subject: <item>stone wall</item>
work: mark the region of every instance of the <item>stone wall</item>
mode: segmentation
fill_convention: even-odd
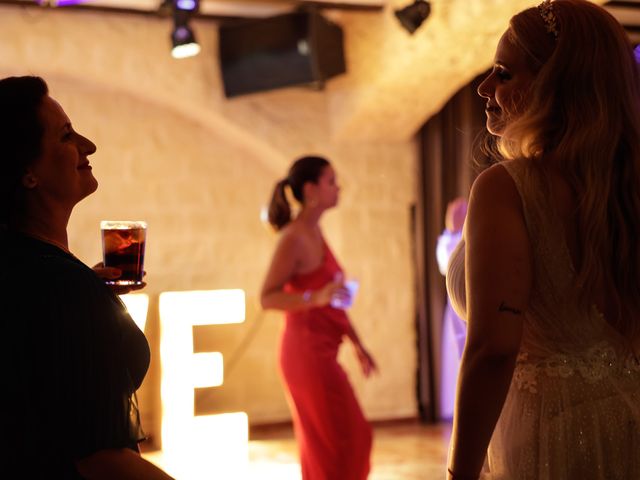
[[[392,11],[409,3],[403,0],[390,0],[385,11],[363,13],[340,11],[326,13],[344,28],[348,73],[330,81],[324,91],[290,88],[229,99],[224,98],[217,56],[217,23],[205,20],[192,22],[203,51],[195,59],[173,60],[169,53],[170,19],[150,16],[0,6],[0,75],[42,74],[78,129],[99,145],[92,161],[100,190],[77,207],[69,225],[71,249],[90,265],[100,259],[99,220],[104,219],[144,219],[150,224],[146,265],[150,308],[146,331],[153,350],[152,368],[139,395],[146,429],[157,436],[160,416],[158,295],[164,291],[231,288],[243,288],[247,295],[247,321],[242,325],[210,327],[198,331],[195,342],[200,348],[218,347],[229,360],[247,335],[254,335],[249,347],[238,358],[224,385],[199,399],[198,411],[247,411],[252,424],[287,421],[289,414],[276,369],[276,352],[282,320],[278,312],[261,313],[257,296],[276,238],[259,220],[260,210],[293,158],[310,152],[325,155],[333,161],[343,188],[340,206],[322,220],[328,240],[348,273],[361,281],[361,292],[351,313],[353,322],[380,365],[380,375],[366,382],[361,379],[349,347],[340,355],[368,416],[376,420],[417,415],[415,392],[416,351],[410,208],[415,201],[415,173],[419,151],[414,134],[458,89],[491,64],[495,46],[511,15],[535,2],[520,0],[432,0],[432,15],[413,36],[400,28]]]
[[[144,424],[151,435],[159,435],[159,340],[158,297],[162,291],[241,288],[247,293],[247,321],[241,325],[207,328],[197,333],[196,344],[219,346],[228,359],[252,328],[259,328],[245,353],[239,358],[224,385],[198,403],[199,411],[246,411],[253,424],[285,421],[290,418],[276,368],[277,343],[282,321],[279,312],[261,313],[257,295],[277,237],[259,221],[260,210],[269,198],[273,184],[284,175],[291,158],[310,152],[325,155],[333,161],[343,188],[340,207],[328,213],[323,223],[328,239],[347,272],[361,281],[361,293],[352,311],[353,322],[380,365],[381,375],[364,382],[348,347],[341,357],[369,418],[378,419],[416,416],[415,383],[414,293],[410,252],[410,206],[415,199],[414,174],[417,148],[412,140],[397,142],[351,142],[335,140],[330,133],[327,93],[294,88],[229,100],[223,98],[215,52],[215,24],[201,21],[195,26],[204,49],[197,58],[178,61],[169,57],[169,23],[161,19],[103,13],[25,10],[0,6],[0,75],[39,74],[48,80],[52,96],[62,103],[77,130],[95,141],[99,150],[91,158],[100,189],[76,208],[69,227],[71,250],[89,265],[100,260],[99,220],[104,219],[144,219],[149,223],[146,266],[151,305],[146,330],[153,352],[152,368],[139,395]]]

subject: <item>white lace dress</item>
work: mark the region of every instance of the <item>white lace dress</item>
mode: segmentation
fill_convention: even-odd
[[[530,162],[519,160],[502,163],[514,180],[521,197],[526,223],[534,254],[534,281],[529,308],[526,313],[522,343],[509,392],[489,446],[481,479],[540,480],[626,480],[640,479],[640,366],[624,339],[611,328],[595,306],[586,310],[578,305],[575,273],[565,240],[561,222],[553,207],[545,182]],[[452,303],[462,318],[466,317],[464,282],[464,241],[452,254],[447,277],[447,286]]]

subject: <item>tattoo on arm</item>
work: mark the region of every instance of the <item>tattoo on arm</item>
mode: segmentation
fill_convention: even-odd
[[[508,306],[503,300],[500,305],[498,309],[499,312],[509,312],[518,315],[522,314],[523,313],[519,310],[515,308]]]

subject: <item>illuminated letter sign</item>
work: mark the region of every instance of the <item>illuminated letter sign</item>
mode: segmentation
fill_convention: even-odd
[[[170,474],[181,480],[204,479],[234,479],[243,478],[248,465],[248,418],[244,412],[197,416],[194,415],[194,388],[220,386],[223,382],[223,358],[220,352],[193,353],[193,326],[238,323],[245,322],[245,296],[243,290],[214,290],[209,291],[167,292],[160,294],[159,306],[161,329],[160,350],[161,358],[162,440],[162,459],[158,461]]]

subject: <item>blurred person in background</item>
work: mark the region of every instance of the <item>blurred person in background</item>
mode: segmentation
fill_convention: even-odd
[[[269,222],[281,234],[262,288],[261,301],[263,308],[283,310],[285,314],[285,326],[280,345],[280,369],[287,390],[300,456],[303,480],[365,480],[369,474],[372,430],[359,405],[345,372],[336,359],[344,336],[352,342],[363,373],[367,377],[376,370],[376,364],[358,336],[346,312],[338,305],[348,305],[352,300],[344,282],[344,273],[328,246],[319,223],[324,212],[338,205],[339,188],[335,172],[327,159],[308,155],[295,161],[286,178],[276,183],[269,209]],[[302,207],[293,220],[286,192],[288,188]]]
[[[440,417],[446,419],[452,419],[459,366],[466,337],[466,324],[455,312],[448,297],[442,323],[441,350]],[[446,275],[450,257],[462,238],[462,232],[467,210],[467,200],[463,197],[458,197],[448,203],[445,216],[445,228],[438,238],[436,250],[436,256],[439,269],[442,275]]]

